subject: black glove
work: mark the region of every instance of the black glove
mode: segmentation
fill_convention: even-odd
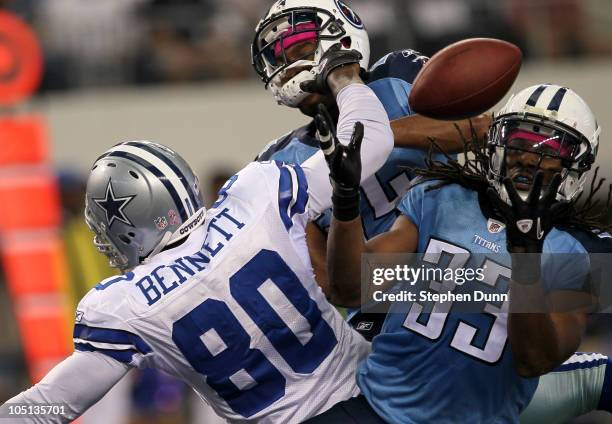
[[[362,58],[361,53],[356,50],[343,50],[341,44],[337,43],[330,47],[323,55],[318,65],[311,70],[315,75],[315,79],[310,81],[306,81],[301,84],[301,89],[307,92],[326,94],[330,92],[327,82],[327,78],[334,69],[350,64],[359,63]]]
[[[350,221],[359,216],[359,191],[361,175],[361,164],[360,151],[364,128],[361,122],[355,122],[353,133],[349,144],[345,146],[338,141],[333,121],[324,105],[320,104],[315,120],[319,142],[330,170],[330,181],[333,189],[332,196],[333,213],[335,218],[342,221]]]
[[[560,173],[554,175],[546,191],[542,196],[542,190],[544,174],[539,170],[533,181],[532,187],[526,201],[522,200],[510,178],[506,177],[503,182],[509,197],[511,205],[501,200],[495,189],[489,187],[486,193],[493,204],[500,212],[506,223],[507,250],[511,253],[519,252],[524,253],[541,253],[545,237],[553,227],[557,219],[567,210],[569,203],[564,201],[557,202],[555,198],[561,181]]]

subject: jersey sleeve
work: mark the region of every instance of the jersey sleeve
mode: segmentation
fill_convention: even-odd
[[[412,50],[404,50],[390,53],[386,55],[373,65],[370,71],[368,82],[368,86],[372,89],[383,105],[388,115],[390,120],[398,119],[413,114],[408,101],[413,82],[416,76],[426,62],[427,58]]]
[[[360,121],[364,126],[364,133],[361,148],[361,162],[362,166],[361,179],[362,183],[376,172],[386,161],[393,147],[393,135],[387,115],[381,103],[370,88],[361,84],[351,84],[341,90],[336,99],[340,113],[336,131],[339,142],[346,145],[350,142],[355,123]],[[309,185],[309,210],[310,218],[314,219],[331,206],[332,189],[329,179],[329,169],[322,152],[319,151],[301,165]]]
[[[301,166],[297,164],[293,164],[276,161],[264,161],[262,162],[252,162],[235,176],[235,183],[225,189],[224,196],[228,194],[235,198],[240,198],[251,208],[262,208],[270,206],[278,211],[278,215],[287,232],[296,224],[304,228],[308,219],[309,188],[307,179]]]
[[[544,253],[542,256],[542,281],[546,291],[561,290],[586,291],[590,291],[589,279],[591,263],[588,253],[580,243],[575,238],[564,232],[557,232],[556,237],[551,240],[547,237],[544,244]],[[554,251],[551,247],[553,244],[557,246]]]
[[[280,137],[269,142],[259,153],[254,160],[259,162],[271,160],[273,155],[282,150],[287,146],[291,139],[292,131]]]
[[[373,64],[370,68],[368,81],[369,83],[386,78],[395,78],[406,82],[412,84],[417,75],[427,61],[427,57],[416,51],[411,49],[405,49],[392,52],[387,54]]]
[[[281,219],[286,229],[289,231],[297,220],[304,227],[306,223],[306,209],[309,198],[308,191],[308,183],[303,170],[298,164],[291,164],[275,161],[274,162],[278,169],[278,191],[277,195],[278,201],[278,208]]]
[[[402,198],[398,204],[397,208],[401,214],[407,217],[415,226],[419,227],[422,221],[423,211],[425,198],[425,184],[416,182]]]
[[[27,404],[61,404],[66,407],[61,414],[41,415],[35,414],[13,420],[2,419],[3,423],[33,423],[55,424],[72,422],[103,397],[129,371],[129,367],[115,361],[100,353],[87,353],[75,352],[56,366],[36,385],[12,398],[0,407],[0,417],[6,417],[8,406],[12,404],[20,405]]]
[[[73,340],[76,351],[85,352],[98,352],[124,364],[135,367],[141,367],[146,356],[153,353],[152,349],[131,327],[127,322],[127,317],[122,317],[116,313],[117,305],[121,302],[120,295],[117,291],[107,291],[94,288],[82,299],[77,308],[76,319],[73,334]]]

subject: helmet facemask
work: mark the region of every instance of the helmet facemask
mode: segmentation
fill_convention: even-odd
[[[118,268],[123,273],[129,271],[129,260],[127,256],[123,254],[119,248],[108,238],[104,229],[105,224],[98,221],[96,217],[89,207],[88,202],[86,197],[86,204],[84,213],[85,217],[85,221],[88,227],[94,234],[93,242],[98,252],[106,256],[109,260],[109,266],[113,268]]]
[[[561,184],[557,193],[557,200],[569,201],[575,198],[582,190],[586,178],[586,174],[594,160],[594,153],[588,140],[581,134],[573,128],[543,116],[529,113],[522,113],[499,116],[495,121],[490,130],[488,147],[489,155],[488,179],[503,200],[509,203],[509,198],[503,183],[503,178],[512,177],[515,184],[530,185],[537,171],[551,172],[552,170],[542,166],[545,161],[556,160],[560,163]],[[524,173],[512,176],[508,165],[513,159],[513,155],[522,155],[526,153],[534,156],[529,158],[529,164],[523,168],[528,170],[531,175],[527,178]],[[521,198],[526,199],[529,193],[527,189],[516,188]]]
[[[310,71],[320,60],[324,53],[333,45],[339,43],[346,49],[358,49],[364,58],[361,65],[365,70],[369,57],[369,44],[364,27],[356,28],[342,18],[334,6],[334,13],[319,7],[289,7],[274,13],[270,14],[258,24],[252,47],[252,63],[256,71],[273,94],[278,103],[291,107],[298,107],[301,102],[312,94],[301,90],[301,83],[314,80],[315,74]],[[287,80],[288,73],[292,77]],[[292,48],[291,54],[287,53]]]

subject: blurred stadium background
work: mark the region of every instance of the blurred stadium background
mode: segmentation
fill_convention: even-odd
[[[272,0],[106,0],[102,1],[60,0],[0,0],[0,10],[20,16],[37,34],[44,56],[44,73],[38,92],[31,100],[0,108],[0,150],[17,149],[17,153],[0,155],[0,399],[1,403],[30,384],[70,350],[71,315],[79,298],[110,271],[90,243],[91,236],[82,221],[82,199],[87,170],[97,156],[112,145],[130,139],[147,139],[169,145],[186,157],[201,176],[206,197],[210,200],[223,181],[255,156],[267,142],[307,121],[299,112],[277,106],[251,69],[249,49],[254,27]],[[475,36],[499,37],[518,44],[525,54],[525,62],[514,90],[542,81],[571,86],[588,101],[604,129],[598,161],[602,174],[612,181],[612,152],[608,133],[612,128],[612,5],[606,0],[348,0],[366,24],[372,42],[372,62],[390,50],[413,48],[429,56],[452,41]],[[135,373],[81,421],[110,423],[216,422],[184,386],[158,373]],[[612,354],[611,320],[596,316],[583,349]],[[575,422],[611,423],[611,419],[595,414]],[[15,131],[35,113],[35,130]],[[0,74],[5,59],[0,48]]]

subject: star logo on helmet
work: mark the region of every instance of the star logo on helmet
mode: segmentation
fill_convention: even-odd
[[[109,229],[116,220],[122,222],[130,226],[134,227],[133,224],[125,214],[124,209],[135,196],[135,195],[120,197],[115,196],[111,180],[109,179],[106,190],[105,198],[92,199],[96,204],[105,211]]]

